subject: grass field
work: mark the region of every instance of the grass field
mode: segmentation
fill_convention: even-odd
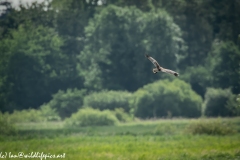
[[[146,121],[133,122],[117,126],[95,127],[71,128],[64,128],[62,122],[18,124],[17,127],[20,129],[17,135],[14,136],[0,137],[0,154],[2,151],[2,155],[11,153],[13,155],[22,152],[26,154],[33,152],[42,152],[46,154],[56,155],[65,153],[65,159],[74,160],[147,160],[186,160],[190,159],[197,160],[236,160],[240,159],[240,118],[234,118],[232,119],[221,119],[230,122],[236,125],[237,133],[230,135],[221,136],[203,135],[193,135],[186,133],[186,127],[195,120],[186,119]],[[217,119],[208,119],[208,121],[214,121]],[[5,159],[11,159],[8,155]],[[27,158],[30,159],[41,159],[39,158]],[[19,158],[11,158],[14,159],[21,159]]]

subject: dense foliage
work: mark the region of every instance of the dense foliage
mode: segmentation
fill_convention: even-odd
[[[3,115],[2,113],[1,115],[3,119],[11,124],[20,123],[37,122],[55,121],[59,121],[61,119],[55,110],[51,108],[48,106],[41,106],[40,109],[25,109],[20,111],[16,110],[12,111],[14,112],[10,114],[7,112],[6,111]]]
[[[63,63],[64,56],[61,52],[60,48],[62,44],[62,40],[53,29],[41,26],[35,27],[30,24],[26,24],[19,26],[17,30],[12,30],[9,36],[3,39],[0,44],[1,55],[0,66],[0,73],[1,77],[0,90],[2,91],[0,95],[0,102],[1,106],[3,106],[2,110],[7,111],[5,110],[21,109],[25,107],[32,107],[36,108],[43,103],[44,100],[50,100],[49,96],[53,93],[57,91],[57,87],[53,84],[57,81],[61,79],[59,78],[64,74]]]
[[[238,98],[234,95],[232,93],[230,90],[231,89],[224,89],[226,90],[220,89],[208,88],[206,93],[205,96],[205,100],[203,106],[204,115],[209,116],[228,116],[237,115],[237,108],[238,108],[236,99]]]
[[[17,9],[10,2],[3,0],[0,4],[0,93],[0,112],[17,112],[26,109],[29,113],[31,109],[49,111],[50,114],[44,113],[50,119],[66,118],[85,105],[99,110],[122,108],[127,112],[143,118],[149,117],[174,116],[195,117],[200,116],[200,107],[202,100],[198,95],[204,98],[205,104],[212,104],[207,106],[204,113],[208,116],[234,116],[240,114],[237,96],[240,92],[240,10],[240,1],[236,0],[229,1],[225,0],[176,0],[172,1],[164,0],[133,0],[129,1],[119,0],[46,0],[41,3],[35,2],[28,5],[20,4]],[[181,80],[172,81],[176,77],[160,73],[153,75],[151,71],[153,66],[144,56],[145,52],[157,59],[161,66],[178,71]],[[215,109],[217,102],[210,102],[218,96],[213,92],[208,91],[207,88],[216,88],[223,89],[230,88],[231,95],[227,98],[225,106]],[[136,98],[129,98],[133,92]],[[226,96],[219,100],[225,102]],[[171,79],[170,82],[162,79]],[[153,86],[151,90],[146,88]],[[156,88],[162,89],[157,92]],[[159,78],[162,82],[158,82]]]
[[[96,92],[88,95],[84,97],[84,106],[86,106],[91,107],[95,109],[105,110],[106,109],[113,110],[117,108],[121,108],[125,110],[123,111],[129,112],[130,110],[130,106],[129,101],[132,95],[132,94],[126,91],[103,91],[99,92]]]
[[[12,125],[14,124],[10,123],[8,119],[6,119],[6,118],[1,112],[0,114],[0,135],[10,135],[16,133],[16,128]]]
[[[214,87],[231,88],[233,93],[237,94],[240,93],[240,50],[238,46],[232,42],[231,41],[227,41],[225,42],[214,42],[213,45],[212,49],[209,55],[208,60],[210,60],[210,62],[208,62],[212,69],[212,73],[214,77],[213,81],[214,83]]]
[[[46,104],[40,107],[43,108],[47,108],[48,107],[55,111],[63,119],[67,117],[70,117],[72,113],[76,112],[77,110],[83,106],[83,100],[86,93],[86,91],[84,90],[71,89],[67,89],[66,92],[60,90],[55,94],[53,96],[52,100]]]
[[[176,116],[193,117],[197,117],[201,115],[201,108],[202,98],[198,95],[191,89],[190,85],[180,80],[176,80],[171,81],[167,80],[160,80],[154,83],[149,84],[140,89],[133,94],[135,98],[133,104],[132,104],[135,108],[135,115],[142,118],[157,117],[163,117],[161,116],[168,117]]]
[[[109,89],[125,89],[133,91],[150,81],[154,81],[154,75],[150,72],[150,68],[145,65],[150,63],[144,59],[144,53],[150,53],[151,55],[156,57],[158,54],[159,63],[170,68],[175,69],[177,65],[178,57],[183,56],[184,46],[183,41],[181,38],[181,29],[176,25],[168,14],[168,13],[162,10],[153,10],[147,13],[145,13],[135,7],[127,7],[123,8],[110,5],[103,9],[90,20],[88,25],[85,29],[86,38],[84,48],[79,57],[81,64],[81,71],[84,72],[85,86],[96,89],[106,88]],[[149,70],[149,72],[143,72],[143,70]],[[161,54],[158,53],[161,49]],[[148,76],[148,79],[143,78]]]

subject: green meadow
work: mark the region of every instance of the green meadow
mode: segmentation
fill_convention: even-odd
[[[226,122],[234,127],[234,132],[225,135],[207,134],[191,134],[189,131],[189,125],[200,121],[196,119],[167,119],[138,121],[121,124],[114,126],[93,127],[67,128],[60,122],[30,123],[25,123],[17,124],[18,131],[16,135],[8,136],[2,136],[0,140],[0,152],[10,154],[17,154],[22,151],[25,154],[29,154],[32,152],[37,152],[52,155],[65,155],[63,159],[76,160],[74,159],[87,160],[169,160],[189,159],[196,160],[225,160],[227,159],[236,160],[240,159],[240,118],[230,118],[218,119],[206,119],[203,121],[212,122],[217,121]],[[12,159],[14,158],[7,157],[4,159]],[[30,159],[41,159],[39,158],[27,158]],[[13,159],[22,159],[17,157]],[[224,131],[225,127],[222,128]]]

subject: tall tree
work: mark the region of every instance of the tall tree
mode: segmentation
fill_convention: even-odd
[[[55,22],[54,17],[55,19],[55,11],[51,9],[50,3],[46,3],[47,1],[48,0],[44,0],[46,1],[41,3],[34,2],[27,5],[20,4],[18,9],[13,8],[10,2],[4,2],[0,3],[0,5],[5,6],[5,9],[1,12],[3,12],[0,17],[0,24],[1,38],[4,38],[5,35],[8,35],[12,28],[13,29],[17,29],[19,25],[30,22],[36,26],[40,25],[48,27],[54,27]]]
[[[16,14],[17,11],[13,8],[11,3],[7,1],[4,1],[0,3],[0,5],[2,9],[0,11],[0,39],[3,39],[5,35],[7,35],[10,29],[14,29],[18,27],[17,26],[15,22],[16,20],[13,15],[17,15]]]
[[[164,9],[173,17],[174,21],[181,29],[183,33],[183,38],[186,43],[188,47],[187,51],[188,55],[181,62],[179,67],[183,69],[187,68],[189,66],[197,66],[202,64],[207,56],[207,55],[211,48],[211,43],[213,39],[213,35],[212,26],[209,21],[212,15],[209,11],[209,5],[205,5],[206,1],[202,0],[176,0],[172,1],[164,0],[152,0],[153,6],[157,8],[159,7]]]
[[[11,111],[14,109],[20,109],[32,107],[35,108],[47,101],[51,98],[51,94],[55,93],[59,88],[59,79],[63,79],[64,75],[67,71],[64,67],[64,60],[65,56],[61,53],[60,48],[63,42],[61,40],[53,29],[40,26],[35,28],[35,26],[30,23],[28,24],[22,25],[16,30],[11,30],[11,35],[7,38],[1,40],[0,45],[1,54],[0,67],[0,95],[1,111]]]
[[[152,75],[151,68],[151,64],[145,59],[144,54],[147,53],[158,59],[160,64],[171,69],[175,69],[177,65],[178,59],[183,54],[184,46],[179,27],[174,23],[172,19],[165,11],[159,10],[154,10],[148,13],[144,13],[135,7],[127,7],[123,8],[110,5],[102,10],[91,19],[85,30],[86,37],[85,42],[85,46],[79,57],[81,64],[81,70],[85,80],[85,86],[99,89],[103,88],[114,89],[126,89],[131,91],[135,90],[139,87],[148,82],[154,81],[156,75]],[[181,49],[179,44],[183,44]],[[162,76],[159,73],[157,76]]]
[[[226,41],[233,41],[236,45],[238,41],[238,36],[240,32],[240,9],[239,11],[240,5],[240,1],[238,0],[218,0],[220,1],[215,0],[211,0],[206,2],[210,7],[211,5],[211,9],[213,17],[214,17],[212,22],[215,38],[220,39]]]
[[[212,67],[213,80],[215,87],[228,88],[232,88],[233,93],[235,94],[239,94],[240,92],[240,51],[239,47],[234,44],[235,43],[231,41],[223,42],[217,42],[213,43],[213,47],[211,52],[208,58],[208,62]]]
[[[82,86],[82,80],[78,73],[77,67],[79,63],[79,61],[77,57],[83,49],[85,36],[84,29],[87,25],[90,18],[92,18],[95,12],[95,8],[99,7],[98,3],[98,0],[92,0],[88,1],[84,0],[53,0],[51,3],[52,8],[57,12],[56,15],[56,30],[61,37],[63,38],[64,42],[62,46],[61,47],[62,52],[66,55],[67,55],[68,59],[67,67],[71,69],[71,72],[69,72],[69,76],[68,78],[72,80],[71,83],[72,84],[71,88],[81,88]]]

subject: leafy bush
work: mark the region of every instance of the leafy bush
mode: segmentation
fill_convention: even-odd
[[[0,111],[0,135],[8,135],[16,133],[16,130],[14,126],[12,125],[14,124],[10,124],[6,116],[8,115],[5,114],[4,116]]]
[[[71,89],[67,89],[67,91],[65,92],[61,90],[59,90],[55,95],[54,93],[53,98],[51,101],[44,105],[50,106],[53,110],[56,110],[57,114],[63,119],[67,117],[70,117],[72,113],[77,112],[77,111],[83,104],[83,97],[85,96],[86,92],[85,90]]]
[[[60,120],[60,118],[54,110],[48,106],[44,105],[46,106],[41,106],[40,109],[29,109],[18,111],[19,110],[14,110],[14,112],[10,114],[9,113],[5,113],[4,116],[4,118],[8,120],[10,123],[14,123],[31,122],[36,122],[53,121]]]
[[[76,113],[72,114],[72,116],[71,117],[66,119],[65,122],[66,126],[101,126],[110,125],[114,125],[118,123],[118,120],[114,114],[112,114],[112,112],[108,110],[101,111],[96,109],[88,108],[83,108],[85,109],[81,109]]]
[[[174,116],[193,117],[197,117],[201,115],[201,108],[202,98],[198,95],[191,89],[190,85],[179,79],[176,79],[172,81],[166,80],[160,80],[154,83],[146,85],[142,88],[138,90],[134,93],[134,99],[131,104],[135,109],[135,116],[142,118],[157,117],[170,116],[168,115]]]
[[[129,99],[130,99],[132,94],[126,91],[102,91],[100,92],[96,92],[89,95],[84,98],[84,106],[89,106],[96,109],[104,110],[106,109],[113,110],[116,108],[123,108],[125,112],[128,112],[130,110]]]
[[[203,111],[206,116],[232,116],[233,114],[231,110],[230,110],[232,102],[230,100],[233,95],[230,89],[224,89],[226,90],[220,89],[208,88],[206,94],[205,93],[205,98],[203,107]],[[227,103],[229,100],[228,106],[227,108]],[[237,103],[236,101],[235,105]]]
[[[188,127],[187,125],[187,132],[193,134],[200,134],[217,135],[225,135],[232,134],[236,133],[236,130],[234,126],[226,122],[219,120],[210,120],[212,121],[204,120],[199,120],[199,121],[191,123]]]
[[[4,116],[10,123],[14,123],[31,122],[36,122],[53,121],[60,120],[60,118],[54,110],[48,106],[44,105],[45,106],[41,106],[40,109],[25,109],[20,111],[14,110],[13,113],[9,114],[10,113],[5,113]]]
[[[42,105],[40,108],[41,115],[44,117],[45,121],[57,121],[61,120],[60,116],[57,114],[56,109],[51,108],[50,106],[45,104],[46,105]]]
[[[123,109],[121,108],[116,108],[113,112],[113,113],[120,122],[127,122],[131,121],[131,116],[129,114],[125,113]]]
[[[40,122],[45,121],[45,117],[41,115],[43,114],[41,112],[40,110],[32,109],[28,109],[26,110],[22,110],[20,111],[14,110],[14,112],[10,114],[6,114],[6,117],[10,123],[14,123],[29,122]]]

